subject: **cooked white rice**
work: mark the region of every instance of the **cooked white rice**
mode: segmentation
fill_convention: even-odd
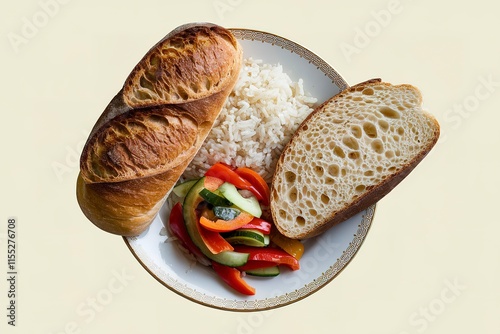
[[[284,72],[281,64],[273,65],[264,63],[260,60],[250,59],[245,59],[239,79],[213,127],[203,145],[183,175],[183,179],[189,179],[201,177],[209,167],[219,161],[234,166],[246,166],[258,172],[270,184],[276,163],[284,147],[305,117],[311,112],[317,100],[304,92],[302,78],[295,82]]]

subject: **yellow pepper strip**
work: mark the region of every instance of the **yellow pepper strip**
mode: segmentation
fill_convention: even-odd
[[[279,233],[274,227],[271,232],[270,237],[271,241],[286,252],[294,257],[299,261],[304,252],[304,245],[298,240],[289,238]]]

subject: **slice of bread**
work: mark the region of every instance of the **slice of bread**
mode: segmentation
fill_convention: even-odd
[[[415,166],[425,157],[438,140],[440,129],[437,120],[422,109],[422,96],[418,89],[410,85],[393,85],[374,79],[349,88],[325,102],[306,118],[285,148],[277,164],[272,183],[271,202],[271,214],[279,231],[290,238],[303,239],[315,236],[374,204],[389,192],[412,171]]]

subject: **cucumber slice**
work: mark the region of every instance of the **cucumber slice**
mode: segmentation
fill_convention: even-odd
[[[268,235],[265,235],[259,231],[255,230],[247,229],[240,229],[230,232],[223,235],[228,242],[232,244],[240,244],[249,246],[260,247],[264,247],[269,245],[270,240]]]
[[[197,207],[204,199],[199,194],[202,189],[205,189],[204,184],[205,178],[203,177],[194,184],[188,192],[183,203],[183,215],[187,231],[194,244],[200,249],[202,253],[210,259],[218,263],[233,267],[242,266],[247,262],[249,255],[248,253],[241,253],[233,251],[226,251],[216,254],[211,253],[203,241],[198,229],[198,220]]]
[[[225,198],[205,188],[203,188],[200,192],[200,196],[204,198],[207,202],[215,206],[230,206],[232,203],[228,200]]]
[[[192,179],[194,180],[189,180],[181,183],[174,187],[172,190],[175,195],[181,198],[184,198],[189,190],[198,180],[199,179]]]
[[[233,184],[226,182],[220,186],[218,190],[222,193],[225,198],[231,202],[240,209],[249,213],[255,217],[260,217],[262,214],[262,210],[258,201],[256,197],[252,195],[251,197],[246,198],[241,195]]]
[[[279,266],[273,266],[275,267],[260,268],[248,270],[245,271],[246,274],[254,276],[267,277],[271,277],[278,276],[280,273]]]
[[[220,206],[214,206],[213,209],[215,216],[223,220],[227,221],[235,219],[241,212],[241,211],[235,208],[232,208]]]

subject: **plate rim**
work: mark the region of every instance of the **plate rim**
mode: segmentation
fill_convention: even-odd
[[[277,45],[284,49],[296,54],[312,63],[328,77],[332,80],[332,82],[338,86],[340,91],[344,90],[350,87],[346,80],[342,77],[338,71],[334,69],[331,65],[309,49],[289,39],[276,34],[255,29],[237,28],[227,28],[233,33],[237,39],[250,40],[257,40],[262,42],[266,42],[273,45]]]
[[[208,298],[211,302],[199,299],[175,288],[160,278],[139,256],[137,251],[131,244],[137,237],[122,237],[127,247],[134,257],[147,272],[162,285],[183,298],[204,306],[225,311],[242,312],[251,312],[264,311],[283,307],[292,304],[312,295],[326,286],[332,281],[347,267],[357,254],[365,240],[372,225],[376,209],[376,203],[358,213],[362,215],[361,222],[358,223],[353,239],[349,241],[349,245],[337,259],[320,276],[305,284],[300,288],[288,293],[284,293],[274,297],[252,300],[234,300],[234,308],[227,304],[233,300],[216,296]],[[275,45],[294,53],[314,65],[338,87],[340,91],[349,88],[348,84],[338,72],[324,60],[308,49],[287,38],[271,33],[259,30],[242,28],[227,28],[240,40],[258,41]],[[315,285],[311,290],[308,286],[321,278],[326,278],[320,283]],[[287,300],[282,300],[284,296],[288,296]],[[335,268],[340,263],[340,268]],[[330,270],[331,274],[325,275]],[[267,300],[269,305],[265,305]],[[291,293],[295,296],[290,297]]]

